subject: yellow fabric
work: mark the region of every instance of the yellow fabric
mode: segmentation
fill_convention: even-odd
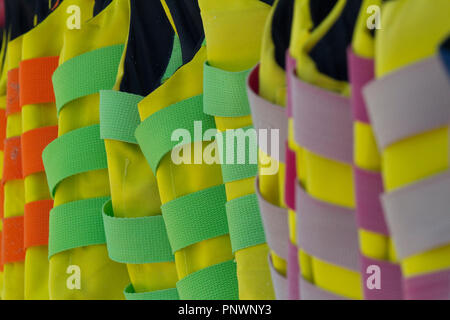
[[[450,2],[446,0],[434,0],[432,7],[426,2],[418,0],[400,0],[387,3],[382,7],[382,18],[383,28],[377,31],[376,38],[376,66],[375,70],[377,79],[435,54],[438,47],[447,37],[450,32],[450,21],[447,16],[450,9]],[[383,178],[387,192],[397,189],[448,169],[449,165],[448,142],[449,144],[448,128],[442,128],[416,135],[393,144],[381,151],[383,174]],[[400,261],[403,273],[407,277],[425,273],[429,273],[450,268],[450,244],[409,257]]]
[[[23,36],[22,55],[22,60],[26,60],[41,57],[59,56],[63,43],[63,38],[66,21],[68,16],[66,12],[68,6],[75,4],[79,6],[81,12],[92,12],[93,6],[92,1],[88,0],[77,1],[73,0],[69,0],[62,3],[59,7],[37,26]],[[27,249],[25,261],[25,299],[35,299],[44,300],[49,298],[48,287],[48,253],[47,246],[40,246]],[[56,105],[53,103],[26,105],[22,107],[22,124],[23,132],[42,127],[53,126],[57,125]],[[51,199],[48,189],[45,172],[30,175],[24,179],[25,191],[25,202],[27,203],[39,200]],[[90,16],[84,13],[81,17],[86,19]]]
[[[200,0],[199,4],[201,11],[207,46],[207,58],[210,65],[228,71],[239,71],[246,70],[256,65],[259,59],[263,27],[270,7],[258,0],[245,1],[231,0]],[[237,274],[239,285],[239,296],[241,300],[252,299],[274,299],[274,295],[268,262],[268,244],[259,245],[239,250],[234,253],[237,265]],[[225,184],[228,201],[256,192],[254,186],[255,178],[249,178]],[[234,129],[248,126],[252,124],[251,115],[242,117],[215,117],[216,126],[219,131],[224,131],[228,129]]]
[[[300,0],[295,2],[294,11],[294,19],[291,39],[292,41],[290,50],[291,54],[297,61],[297,74],[302,80],[327,90],[333,91],[345,96],[349,95],[349,83],[333,79],[319,72],[314,62],[309,56],[310,51],[322,37],[324,37],[333,24],[337,20],[346,4],[346,0],[338,0],[334,7],[326,18],[317,27],[312,30],[313,24],[310,14],[309,7],[310,0]],[[326,158],[304,149],[300,149],[301,151],[297,153],[298,172],[300,173],[300,181],[311,196],[326,202],[350,208],[354,207],[353,173],[351,165],[342,163]],[[339,295],[354,299],[361,299],[362,296],[359,273],[309,256],[305,251],[299,249],[299,260],[301,264],[302,276],[322,288]]]
[[[221,170],[219,165],[200,164],[185,164],[177,165],[173,163],[170,151],[162,159],[156,174],[162,204],[166,203],[187,194],[193,193],[213,186],[222,184]],[[156,112],[175,103],[202,93],[203,75],[203,64],[206,59],[206,50],[203,46],[190,62],[180,68],[162,85],[145,98],[138,106],[142,121]],[[175,261],[179,280],[196,271],[218,263],[233,259],[229,235],[225,235],[202,241],[175,252]],[[203,151],[208,142],[196,142],[202,145]],[[195,148],[195,143],[190,144]]]
[[[9,263],[4,265],[4,283],[2,297],[5,300],[24,300],[24,262]],[[24,187],[23,180],[12,180],[4,183],[4,218],[22,216],[24,207]],[[22,35],[8,43],[6,59],[6,70],[8,71],[19,67],[21,57],[22,39]],[[21,113],[19,112],[7,117],[7,127],[6,138],[20,136],[22,132],[21,119]]]
[[[109,259],[105,245],[95,245],[68,250],[52,256],[49,263],[49,281],[50,299],[124,299],[122,292],[129,280],[125,265],[114,262]],[[129,0],[115,0],[96,16],[85,23],[81,29],[70,30],[65,27],[64,44],[60,56],[60,64],[72,58],[87,52],[111,45],[124,44],[128,36],[129,20]],[[68,202],[91,198],[108,196],[110,192],[107,168],[76,175],[62,181],[57,187],[54,200],[55,207]],[[99,123],[99,94],[93,94],[68,103],[60,112],[58,122],[59,136],[75,129]],[[72,265],[79,266],[81,273],[80,280],[81,284],[80,289],[71,289],[67,285],[67,281],[71,274],[66,271]]]

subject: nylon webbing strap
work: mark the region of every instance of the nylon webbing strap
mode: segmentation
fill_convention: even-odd
[[[183,63],[182,59],[182,55],[181,44],[179,38],[176,33],[175,35],[174,33],[173,45],[171,55],[167,66],[164,74],[162,78],[162,82],[166,81],[168,78],[172,76]]]
[[[286,109],[283,107],[272,103],[259,96],[259,65],[249,74],[247,86],[248,98],[250,102],[250,106],[252,111],[252,117],[254,126],[257,130],[260,137],[258,143],[259,148],[272,158],[278,161],[285,162],[285,141],[287,141],[287,131],[288,123],[286,113]],[[265,137],[261,135],[265,134]]]
[[[140,293],[136,293],[134,289],[132,284],[130,284],[125,288],[124,293],[124,295],[126,300],[179,300],[178,292],[176,288],[173,288],[155,291],[149,292]]]
[[[270,253],[268,257],[269,261],[269,266],[273,285],[275,293],[276,299],[279,300],[289,300],[288,293],[289,295],[288,286],[288,280],[286,276],[284,276],[277,271],[273,265],[272,259],[270,255]]]
[[[5,264],[16,262],[20,262],[25,260],[24,239],[24,216],[16,216],[16,217],[3,218],[2,243],[2,263]]]
[[[261,195],[259,187],[259,178],[257,178],[256,185],[255,187],[263,224],[268,245],[279,256],[286,260],[288,259],[288,249],[289,235],[288,214],[287,209],[279,207],[270,203]]]
[[[438,58],[435,56],[401,69],[367,85],[363,91],[371,120],[377,140],[378,147],[382,149],[395,142],[423,132],[441,127],[448,126],[450,115],[449,100],[450,102],[449,78]]]
[[[54,73],[52,78],[58,114],[66,104],[76,99],[92,94],[96,93],[101,90],[108,90],[112,89],[115,83],[118,68],[124,47],[124,45],[113,45],[92,51],[73,58],[60,65]]]
[[[204,112],[209,115],[223,117],[242,117],[250,114],[250,109],[247,97],[245,82],[250,70],[248,70],[237,72],[231,72],[210,66],[206,61],[204,64],[203,84],[204,96]]]
[[[24,248],[36,246],[48,245],[49,225],[49,214],[53,206],[53,200],[40,200],[32,202],[26,203],[24,207]]]
[[[224,185],[219,185],[186,195],[171,201],[161,206],[162,213],[166,226],[168,237],[172,248],[172,252],[175,252],[190,245],[205,240],[228,234],[228,227],[225,210],[226,196]]]
[[[358,235],[356,221],[353,210],[321,201],[312,197],[304,191],[301,186],[297,183],[297,196],[296,200],[297,212],[297,239],[299,247],[305,250],[307,253],[324,261],[357,271],[359,270],[359,254]]]
[[[102,90],[100,93],[100,135],[102,139],[106,139],[117,140],[130,143],[137,144],[134,134],[136,129],[140,123],[140,119],[137,104],[144,98],[140,96],[124,92],[109,90]]]
[[[71,176],[85,172],[107,168],[106,152],[103,140],[100,139],[99,124],[87,127],[81,128],[67,133],[61,136],[49,144],[43,152],[42,156],[50,191],[53,197],[59,182]]]
[[[244,179],[256,176],[258,168],[257,136],[252,126],[241,128],[228,130],[216,133],[216,140],[220,154],[223,182],[226,183]]]
[[[353,163],[353,120],[349,98],[302,81],[292,72],[289,76],[291,77],[292,89],[292,98],[293,114],[295,130],[295,139],[299,145],[317,154],[346,163]]]
[[[142,150],[154,173],[156,173],[159,163],[163,156],[170,151],[176,146],[180,144],[179,140],[183,136],[177,136],[176,139],[172,139],[174,131],[181,129],[189,132],[191,140],[187,143],[191,143],[203,140],[203,132],[209,129],[215,128],[214,118],[203,113],[203,99],[202,94],[174,104],[155,113],[146,119],[140,124],[135,133],[136,138]],[[200,133],[195,134],[195,125],[201,126]]]
[[[257,198],[255,194],[248,195],[231,200],[226,203],[226,212],[228,220],[228,225],[230,233],[230,237],[233,253],[239,250],[265,243],[266,241]]]
[[[205,268],[193,273],[178,281],[176,286],[181,300],[239,300],[236,263],[232,260],[231,260]]]
[[[122,263],[138,264],[164,262],[174,261],[174,257],[171,250],[163,218],[161,215],[133,218],[122,218],[114,217],[112,202],[108,200],[103,207],[103,220],[109,257],[113,260]]]
[[[404,300],[450,300],[450,269],[445,270],[432,273],[422,274],[416,276],[410,277],[405,277],[404,282]]]
[[[348,300],[347,298],[340,296],[337,295],[325,290],[320,288],[309,282],[302,277],[300,275],[299,285],[299,289],[301,300]]]
[[[49,240],[48,249],[49,259],[54,255],[61,252],[75,248],[106,243],[102,215],[102,205],[110,198],[106,197],[95,198],[70,202],[53,208],[50,213],[49,228]]]
[[[450,204],[450,198],[449,194],[450,186],[450,170],[446,172],[393,191],[382,196],[382,201],[390,230],[394,238],[397,256],[401,259],[416,254],[450,243],[450,216],[449,212]]]

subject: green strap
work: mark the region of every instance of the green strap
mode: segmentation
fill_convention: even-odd
[[[104,143],[100,138],[99,124],[87,127],[81,128],[70,132],[63,135],[51,142],[44,150],[42,156],[51,195],[54,196],[57,184],[65,179],[74,175],[89,171],[98,170],[107,168],[106,153]]]
[[[166,81],[168,78],[172,76],[183,63],[182,56],[181,44],[178,36],[175,34],[174,36],[172,52],[165,72],[162,78],[162,82]]]
[[[55,254],[75,248],[93,245],[105,244],[105,236],[101,212],[103,204],[108,200],[108,197],[102,197],[71,202],[53,208],[50,213],[49,224],[49,236],[48,251],[49,259]]]
[[[150,263],[167,262],[174,261],[174,259],[168,239],[166,229],[162,215],[133,218],[119,218],[114,216],[111,199],[105,203],[103,210],[103,220],[109,257],[113,260],[122,263],[139,264]]]
[[[206,61],[204,67],[203,83],[204,93],[204,112],[209,115],[223,117],[238,117],[250,115],[250,108],[247,96],[246,87],[246,79],[251,69],[239,72],[233,72],[227,71],[210,66]]]
[[[176,288],[173,288],[155,291],[142,293],[136,293],[134,289],[132,284],[130,284],[125,288],[124,293],[124,295],[126,300],[179,300],[178,292]]]
[[[143,121],[136,130],[135,135],[141,149],[155,174],[157,170],[159,163],[163,156],[173,149],[175,146],[180,145],[180,141],[172,141],[172,134],[177,130],[185,130],[190,136],[190,141],[182,141],[186,144],[203,140],[203,132],[209,129],[215,128],[214,118],[203,113],[202,103],[203,99],[201,94],[174,104],[155,113]],[[194,134],[194,122],[201,122],[202,129],[200,134]]]
[[[205,268],[193,273],[178,281],[176,286],[181,300],[238,300],[239,298],[236,263],[232,260],[231,260]]]
[[[257,176],[258,167],[257,158],[258,160],[257,136],[255,131],[252,126],[242,128],[229,130],[216,134],[216,140],[219,145],[219,149],[221,153],[221,166],[223,182],[226,183]],[[234,151],[234,158],[232,154],[229,155],[231,159],[227,159],[227,152],[231,151]],[[239,161],[241,156],[245,157],[243,161]],[[238,143],[239,139],[243,143]],[[252,159],[250,159],[250,155],[252,155]],[[244,140],[241,139],[245,136]]]
[[[100,135],[102,139],[107,139],[123,141],[129,143],[137,144],[137,141],[134,135],[136,129],[140,123],[140,119],[137,105],[143,98],[142,96],[118,91],[108,90],[102,90],[100,93]]]
[[[228,228],[225,209],[226,198],[226,194],[224,185],[219,185],[196,192],[176,199],[164,204],[161,208],[173,253],[192,244],[205,240],[228,234]]]
[[[226,203],[226,209],[230,234],[230,238],[233,252],[260,244],[266,243],[265,235],[256,194],[250,194],[248,195],[234,199]]]
[[[112,89],[115,83],[118,69],[122,54],[124,49],[124,45],[114,45],[88,52],[73,58],[60,65],[55,71],[52,77],[58,115],[63,107],[68,103],[76,99],[92,94],[96,93],[101,90],[107,90]]]

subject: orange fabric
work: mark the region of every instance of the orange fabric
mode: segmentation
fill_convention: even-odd
[[[24,261],[25,257],[24,242],[24,219],[23,215],[18,217],[4,218],[3,220],[2,259],[2,264]]]
[[[32,104],[48,103],[55,102],[55,99],[52,82],[52,76],[58,65],[59,57],[44,57],[26,60],[25,60],[20,63],[19,79],[20,91],[19,93],[20,97],[20,106]]]
[[[21,136],[9,138],[5,140],[4,160],[3,175],[3,183],[13,180],[18,180],[23,179],[22,169],[21,142]]]
[[[24,211],[24,248],[32,247],[35,246],[48,245],[49,225],[49,215],[50,211],[53,207],[53,200],[41,200],[25,204]]]
[[[5,109],[0,109],[0,150],[4,150],[4,141],[6,137],[6,114]]]
[[[17,68],[9,71],[7,75],[8,76],[7,87],[7,93],[6,112],[6,116],[18,112],[20,112],[19,95],[19,68]]]
[[[50,127],[44,127],[31,130],[26,132],[22,134],[22,164],[23,176],[25,177],[31,174],[45,171],[42,160],[42,153],[46,146],[58,136],[58,126],[52,126]]]

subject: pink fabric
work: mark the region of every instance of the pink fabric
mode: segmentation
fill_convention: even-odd
[[[370,123],[364,99],[362,93],[362,88],[369,82],[374,79],[374,63],[373,59],[368,59],[363,57],[357,56],[350,47],[347,52],[348,54],[349,76],[352,87],[352,95],[351,99],[352,111],[354,119],[361,122]]]
[[[288,289],[288,300],[300,300],[299,289],[299,280],[300,270],[298,260],[298,249],[290,240],[288,244],[289,245],[288,268],[287,267]]]
[[[364,295],[364,299],[369,300],[403,300],[402,281],[402,273],[399,265],[384,261],[372,259],[361,254],[360,259],[361,267],[362,283]],[[367,282],[372,283],[372,279],[368,278],[376,275],[373,270],[369,270],[371,266],[376,266],[379,268],[380,284],[380,288],[370,288]]]
[[[404,291],[406,300],[450,300],[450,270],[444,270],[444,271],[428,274],[418,276],[404,279]]]

